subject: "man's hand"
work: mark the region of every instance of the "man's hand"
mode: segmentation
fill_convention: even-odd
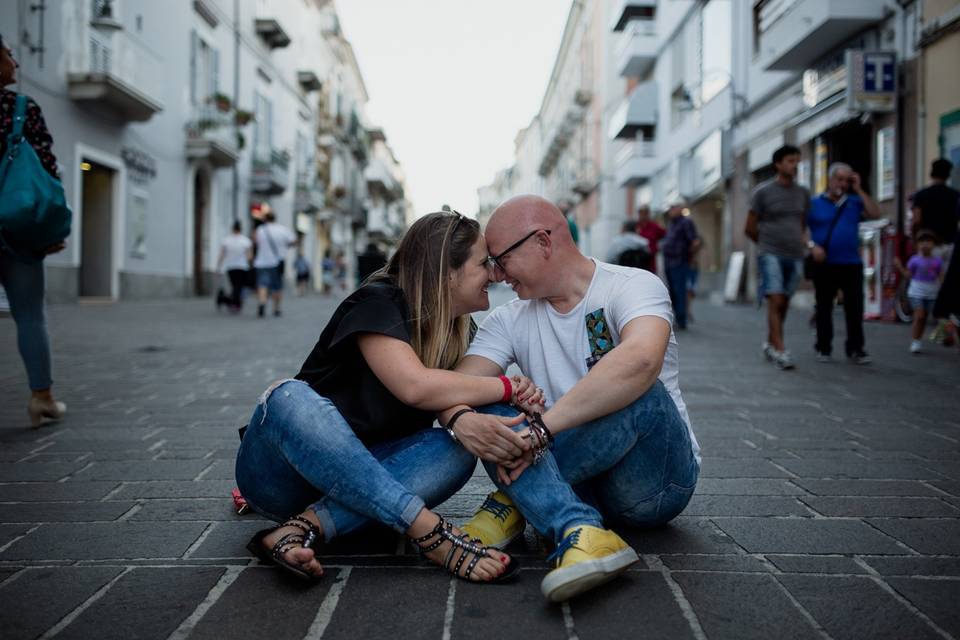
[[[501,465],[513,465],[515,460],[531,449],[529,442],[511,429],[524,421],[523,413],[513,417],[508,417],[477,413],[467,413],[460,417],[455,424],[454,430],[460,442],[469,452],[483,460]]]
[[[497,475],[498,479],[504,486],[508,486],[514,481],[520,477],[524,470],[533,464],[533,453],[531,449],[507,465],[498,464],[497,469]]]
[[[818,245],[814,245],[811,250],[811,254],[813,258],[816,263],[821,263],[825,262],[826,258],[826,252],[822,246]]]
[[[862,184],[861,177],[858,172],[852,172],[850,176],[851,184],[853,191],[859,195],[863,192],[862,188]]]

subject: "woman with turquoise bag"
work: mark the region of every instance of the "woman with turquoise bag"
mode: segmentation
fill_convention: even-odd
[[[61,419],[66,411],[66,404],[55,400],[52,394],[52,370],[50,342],[47,330],[44,303],[45,286],[43,256],[61,251],[65,246],[64,242],[59,242],[38,251],[30,250],[27,259],[22,259],[25,252],[11,241],[8,245],[0,241],[0,282],[5,290],[17,329],[18,348],[26,368],[31,394],[28,411],[32,427],[37,427],[44,423]],[[18,94],[5,88],[16,82],[17,61],[0,35],[0,159],[7,153],[7,137],[13,130]],[[23,128],[23,136],[33,149],[45,171],[58,179],[57,161],[51,150],[53,141],[47,129],[39,105],[28,99]]]

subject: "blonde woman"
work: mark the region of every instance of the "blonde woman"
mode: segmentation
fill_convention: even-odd
[[[405,235],[389,263],[340,304],[295,379],[279,382],[266,391],[255,409],[238,453],[236,472],[239,489],[255,511],[283,524],[257,533],[247,547],[253,554],[305,579],[317,579],[324,573],[313,546],[377,521],[409,536],[428,558],[462,579],[483,582],[501,581],[514,576],[519,566],[508,555],[472,540],[429,509],[457,492],[470,479],[477,459],[456,441],[452,417],[444,430],[431,428],[436,412],[458,404],[477,406],[507,400],[524,404],[540,402],[543,394],[525,378],[475,377],[450,371],[466,351],[472,328],[470,313],[489,307],[487,289],[490,279],[485,242],[475,221],[454,212],[438,212],[419,219]],[[495,446],[506,454],[521,455],[530,445],[510,428],[522,422],[523,415],[505,419]]]

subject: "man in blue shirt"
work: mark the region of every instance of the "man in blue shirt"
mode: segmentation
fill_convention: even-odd
[[[813,198],[807,221],[811,237],[810,250],[817,265],[813,281],[815,289],[817,336],[816,348],[818,361],[831,362],[833,331],[832,320],[833,302],[838,290],[842,292],[847,332],[846,353],[849,359],[858,364],[868,364],[871,360],[864,348],[863,321],[864,294],[863,287],[863,269],[859,247],[859,222],[864,218],[875,219],[881,217],[878,205],[862,188],[860,176],[847,164],[838,162],[828,168],[828,190]]]

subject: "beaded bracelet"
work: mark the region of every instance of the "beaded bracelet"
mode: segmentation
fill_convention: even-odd
[[[538,464],[543,458],[548,447],[553,441],[553,436],[543,422],[541,414],[534,413],[528,416],[529,433],[525,436],[530,438],[534,457],[533,464]]]

